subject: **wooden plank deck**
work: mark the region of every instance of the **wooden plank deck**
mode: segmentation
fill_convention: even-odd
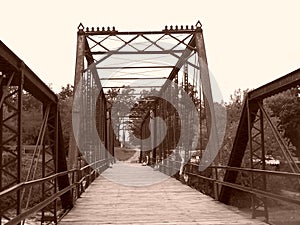
[[[64,225],[120,224],[172,224],[176,225],[209,224],[260,224],[258,225],[267,224],[257,220],[251,219],[249,215],[244,214],[237,209],[233,207],[225,205],[181,183],[175,179],[166,177],[162,174],[149,167],[144,167],[138,164],[131,168],[123,164],[115,164],[112,168],[107,170],[103,175],[96,179],[77,202],[75,206],[62,220],[59,224]],[[119,184],[110,180],[118,180],[126,185]],[[160,180],[165,180],[161,182],[155,182]],[[155,183],[151,185],[151,181]]]

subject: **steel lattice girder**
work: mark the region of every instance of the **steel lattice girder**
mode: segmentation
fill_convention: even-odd
[[[20,125],[14,128],[10,126],[6,126],[6,122],[13,117],[11,115],[7,118],[3,117],[3,105],[6,104],[8,108],[16,112],[12,115],[17,117],[17,124],[22,124],[22,100],[23,90],[24,90],[33,95],[37,99],[45,105],[51,105],[51,112],[54,110],[55,114],[51,114],[51,118],[58,119],[57,112],[58,99],[48,86],[44,84],[28,66],[17,56],[2,42],[0,40],[0,68],[1,100],[1,153],[0,151],[1,163],[5,149],[3,139],[3,128],[8,129],[14,136],[9,138],[6,142],[12,145],[17,145],[17,150],[15,156],[18,167],[16,171],[15,181],[12,181],[10,186],[20,182],[21,166],[20,168],[21,162],[22,130]],[[57,135],[52,138],[50,136],[50,141],[53,143],[53,147],[49,153],[53,158],[48,166],[44,163],[44,168],[51,168],[52,171],[66,171],[66,163],[65,150],[61,141],[58,145],[58,140],[63,140],[61,135],[58,139]],[[20,213],[21,201],[20,203],[19,190],[15,199],[18,202],[7,209],[17,208],[17,214]],[[68,175],[63,178],[65,182],[58,181],[58,185],[60,189],[69,186],[68,179]],[[18,99],[18,105],[15,106],[5,99],[15,97]],[[17,88],[17,92],[15,94],[7,91],[10,88]],[[58,126],[51,126],[57,134]],[[5,168],[1,165],[0,172],[1,173],[5,172]],[[70,193],[66,193],[66,196],[71,199]],[[2,179],[1,175],[1,190],[3,190]],[[61,163],[57,164],[57,159]],[[49,126],[51,123],[49,120]]]
[[[233,167],[240,167],[246,148],[249,138],[249,129],[252,129],[255,117],[259,109],[259,102],[266,98],[284,91],[289,89],[300,85],[300,69],[298,69],[282,77],[249,92],[245,100],[236,134],[228,164],[228,166]],[[220,194],[220,201],[228,204],[231,194],[231,187],[222,186]],[[229,171],[227,170],[224,177],[225,182],[235,183],[237,178],[238,173],[235,171]],[[247,115],[248,107],[251,114],[250,122]]]
[[[21,170],[22,138],[21,132],[22,130],[22,98],[23,84],[22,73],[20,77],[19,77],[17,86],[14,86],[14,90],[10,91],[9,89],[10,81],[7,86],[2,85],[6,82],[1,82],[1,110],[0,126],[1,133],[0,148],[0,192],[8,188],[21,182]],[[19,214],[21,211],[21,200],[20,191],[15,192],[8,197],[11,199],[10,204],[7,208],[1,209],[0,218],[0,222],[2,217],[9,219],[9,210],[14,209],[16,214]],[[6,75],[6,79],[11,80],[14,74]],[[4,176],[6,178],[4,181]],[[7,160],[4,158],[7,157]]]

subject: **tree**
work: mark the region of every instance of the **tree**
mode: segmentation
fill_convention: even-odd
[[[113,129],[119,134],[120,134],[121,124],[123,129],[127,128],[130,121],[125,121],[125,118],[130,115],[128,115],[129,109],[134,105],[135,99],[134,93],[135,89],[134,89],[129,86],[124,86],[120,92],[120,89],[113,88],[107,91],[107,99],[108,105],[112,106],[111,113]],[[118,136],[120,135],[116,135],[116,140],[114,141],[118,142],[119,137]]]
[[[23,111],[22,115],[23,119],[22,121],[23,137],[24,144],[33,145],[35,145],[39,134],[43,118],[43,112],[42,103],[35,98],[29,93],[25,92],[23,95]]]
[[[61,121],[65,146],[67,146],[69,142],[69,135],[72,124],[72,113],[73,95],[73,91],[74,87],[72,85],[68,84],[67,83],[66,87],[61,87],[61,91],[57,94],[59,101],[59,108]]]
[[[73,97],[73,91],[74,87],[72,85],[68,84],[67,83],[66,87],[61,86],[63,87],[61,87],[61,91],[57,94],[60,101],[64,101],[68,100]]]
[[[227,165],[228,161],[236,134],[237,128],[239,123],[243,105],[244,100],[248,90],[243,91],[240,89],[234,91],[234,94],[230,96],[230,100],[229,102],[225,104],[227,115],[227,119],[226,130],[225,135],[223,140],[223,144],[220,150],[220,163],[224,165]]]
[[[292,152],[297,156],[300,157],[300,99],[298,95],[298,88],[293,88],[286,91],[271,97],[265,101],[269,109],[271,110],[272,114],[271,116],[279,118],[278,128],[282,131],[284,137],[287,138],[289,143],[293,145],[296,149]]]

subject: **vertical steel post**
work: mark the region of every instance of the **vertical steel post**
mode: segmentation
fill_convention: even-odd
[[[160,156],[161,168],[161,172],[165,173],[166,169],[166,165],[163,163],[165,163],[164,159],[166,158],[166,153],[165,138],[167,137],[165,137],[160,144],[161,150]],[[161,102],[161,107],[163,107],[159,110],[161,110],[161,118],[164,120],[166,120],[166,112],[167,108],[166,106],[165,95],[166,94],[164,91],[163,96],[163,98]],[[159,135],[162,136],[162,134]]]
[[[203,92],[204,103],[206,107],[205,110],[206,111],[207,125],[207,127],[208,133],[209,135],[213,125],[214,124],[212,120],[215,120],[214,115],[214,110],[212,114],[211,111],[215,109],[208,102],[213,100],[211,86],[209,74],[208,65],[205,47],[203,35],[202,30],[201,28],[197,28],[195,35],[196,45],[196,49],[198,54],[198,58],[200,69],[200,76],[201,82],[203,85]]]
[[[55,167],[54,169],[55,173],[58,173],[58,153],[59,147],[58,127],[58,105],[56,105],[52,108],[54,108],[54,145],[54,161]],[[57,215],[58,217],[57,210],[58,212],[57,208],[58,204],[57,198],[54,202],[54,223],[57,224]],[[54,193],[57,193],[58,189],[58,179],[57,177],[54,181]]]
[[[153,126],[151,131],[149,132],[151,132],[151,136],[153,136],[152,145],[152,164],[155,165],[156,163],[156,157],[157,151],[157,147],[153,145],[156,145],[156,134],[157,136],[156,132],[157,128],[156,130],[156,122],[155,122],[156,120],[153,121]],[[153,117],[152,119],[156,117],[157,110],[156,106],[153,110],[152,117]],[[151,114],[150,115],[151,117]],[[151,121],[151,118],[150,119]]]
[[[111,123],[110,118],[110,109],[108,108],[106,112],[107,124],[107,144],[106,151],[109,151],[107,152],[108,156],[108,164],[112,163],[110,158],[110,155],[109,154],[111,150],[111,135],[110,128],[111,130],[110,123]]]
[[[46,151],[45,140],[42,144],[42,174],[42,178],[46,177]],[[41,186],[42,186],[42,199],[44,200],[46,199],[45,186],[45,182],[43,182]],[[45,216],[45,210],[42,210],[41,215],[41,224],[43,224]],[[43,118],[45,118],[45,109],[46,109],[45,105],[43,105]]]
[[[209,151],[204,153],[205,154],[211,158],[215,157],[214,154],[217,154],[219,146],[218,141],[215,112],[214,109],[212,92],[210,79],[207,60],[205,47],[202,29],[199,26],[196,30],[195,36],[196,44],[196,48],[198,55],[198,60],[200,67],[200,76],[202,85],[204,104],[205,104],[205,108],[207,124],[207,132],[211,141],[208,143],[211,145],[206,147],[210,150]],[[219,162],[218,158],[214,161],[216,165]]]
[[[213,102],[213,99],[210,79],[207,60],[203,34],[201,27],[197,27],[195,35],[196,44],[196,48],[198,55],[198,60],[200,67],[200,75],[202,86],[204,103],[205,105],[206,118],[207,130],[209,141],[207,145],[207,150],[209,150],[204,153],[204,157],[208,157],[209,161],[213,161],[213,165],[217,165],[219,161],[219,158],[215,158],[218,156],[219,145],[218,142],[218,138],[215,113]],[[216,183],[214,182],[213,187],[215,199],[218,199],[218,196]],[[213,179],[216,179],[217,175],[216,175],[214,170],[212,170]],[[207,166],[209,165],[204,165]]]
[[[162,162],[163,145],[163,143],[159,143],[158,147],[158,165],[159,167],[159,163]],[[161,130],[156,128],[159,126],[157,126],[157,122],[153,123],[155,124],[154,133],[155,131],[155,142],[154,142],[156,146],[158,144],[157,141],[157,136],[161,137]],[[162,116],[163,109],[163,105],[161,100],[159,100],[158,107],[158,111],[155,116]],[[160,167],[159,168],[160,170]]]
[[[85,45],[85,34],[83,30],[83,27],[80,27],[77,33],[77,46],[76,55],[75,76],[74,83],[73,96],[76,92],[76,90],[81,78],[82,78],[83,74],[84,67]],[[69,135],[70,133],[69,143],[68,160],[69,158],[68,167],[70,169],[80,169],[79,165],[80,163],[81,158],[79,156],[79,151],[77,147],[73,131],[73,127],[71,125]],[[80,171],[78,171],[75,176],[75,180],[78,182],[80,178]],[[73,196],[80,197],[80,188],[78,183],[77,190],[77,194]]]
[[[202,94],[201,83],[199,82],[199,110],[199,121],[200,125],[199,130],[199,143],[200,147],[199,145],[200,153],[200,160],[202,157],[203,144],[203,140],[202,123]]]
[[[176,146],[176,138],[179,131],[178,132],[179,125],[181,126],[179,122],[178,112],[175,109],[174,118],[174,135],[173,133],[174,139],[174,146]],[[175,84],[175,94],[176,92],[175,101],[175,105],[178,110],[179,106],[178,108],[179,102],[179,96],[178,79],[178,72],[175,76],[174,82]],[[181,159],[180,154],[180,150],[176,150],[175,155],[175,161],[173,165],[175,171],[179,170],[180,166],[178,166]],[[172,172],[173,174],[173,171]]]
[[[18,122],[17,129],[18,136],[17,141],[17,158],[18,156],[17,165],[17,183],[19,183],[21,182],[22,166],[21,161],[22,163],[22,119],[23,99],[23,93],[24,73],[24,64],[23,61],[20,67],[20,74],[18,82],[18,115],[17,124]],[[21,197],[21,190],[18,190],[17,193],[17,215],[21,213],[21,204],[22,206]]]
[[[248,98],[247,100],[247,105],[248,129],[248,133],[250,153],[250,165],[251,169],[260,169],[265,170],[265,158],[264,135],[264,126],[263,113],[261,108],[258,112],[251,109],[258,107],[261,103],[254,102],[250,105]],[[262,198],[252,194],[251,198],[252,212],[252,219],[260,216],[264,216],[267,222],[268,220],[268,211],[266,198],[262,197]],[[255,174],[251,171],[250,178],[250,183],[251,189],[259,189],[266,190],[266,178],[265,174]],[[259,207],[263,207],[263,212],[259,211]],[[250,123],[253,119],[253,124]]]
[[[115,159],[114,158],[115,154],[114,149],[115,138],[115,134],[113,130],[111,116],[112,118],[111,113],[111,108],[110,106],[109,113],[109,119],[110,117],[109,127],[110,137],[109,141],[110,145],[110,149],[111,157],[112,157],[111,161],[113,164]]]
[[[3,144],[3,102],[1,106],[0,104],[0,191],[4,190],[3,189],[3,185],[2,181],[3,177],[3,157],[2,157],[4,153]],[[2,98],[3,94],[3,84],[1,81],[0,86],[0,95]],[[2,213],[0,216],[0,224],[2,224]],[[2,76],[4,76],[3,74]]]
[[[76,61],[75,72],[74,87],[74,91],[72,92],[76,93],[76,89],[79,82],[83,75],[84,66],[85,46],[85,34],[83,30],[83,28],[79,28],[77,35],[77,42]],[[78,153],[78,149],[76,145],[75,139],[72,128],[71,126],[70,131],[69,151],[68,155],[69,161],[69,169],[72,169],[77,167]]]
[[[265,153],[264,136],[264,116],[261,108],[260,111],[260,120],[261,138],[261,145],[262,169],[265,170],[266,168],[265,157]],[[263,197],[262,200],[263,205],[264,209],[264,215],[267,223],[269,220],[268,207],[267,202],[267,198]],[[265,192],[267,188],[267,183],[266,174],[262,174],[263,186],[262,188]]]
[[[248,136],[249,142],[248,140],[250,152],[250,166],[252,170],[253,168],[253,151],[252,138],[252,134],[251,117],[250,104],[248,98],[247,99],[247,103],[246,101],[247,107],[247,117],[248,127],[247,125],[248,131]],[[251,196],[252,218],[255,218],[255,197],[253,193]],[[250,179],[250,183],[251,191],[254,187],[254,178],[253,173],[251,170]]]
[[[104,129],[105,129],[104,136],[104,140],[106,140],[105,143],[105,151],[104,149],[106,164],[105,169],[108,168],[109,164],[109,151],[108,153],[109,145],[109,141],[108,137],[109,131],[109,120],[107,120],[107,105],[105,101],[105,98],[102,94],[103,103],[104,107],[103,107]]]
[[[58,133],[57,142],[58,142],[57,147],[57,173],[61,172],[66,171],[68,170],[67,165],[65,144],[63,134],[61,120],[60,113],[58,109],[58,106],[56,106],[57,110],[57,135]],[[72,191],[68,191],[60,197],[62,203],[62,207],[65,209],[69,209],[73,207],[73,202]],[[70,186],[70,182],[69,177],[68,175],[66,175],[58,177],[57,182],[58,180],[58,190],[61,190],[69,186]]]
[[[188,78],[188,65],[186,62],[184,65],[184,77],[183,81],[184,81],[183,85],[184,87],[184,91],[185,91],[187,95],[189,95]],[[182,146],[184,151],[184,159],[185,163],[187,163],[189,159],[189,154],[190,150],[189,141],[187,146]],[[190,123],[189,122],[188,114],[190,113],[185,110],[187,109],[182,109],[186,111],[185,113],[184,111],[184,120],[182,122],[186,124],[186,123]],[[186,137],[184,138],[188,140],[190,138],[186,135],[188,134],[185,134]],[[189,124],[186,126],[187,125],[183,125],[184,127],[189,127]]]
[[[142,144],[143,140],[142,142],[143,136],[143,125],[144,121],[142,121],[140,131],[140,135],[141,133],[140,138],[140,152],[139,163],[142,163],[143,154],[142,149],[143,148]]]

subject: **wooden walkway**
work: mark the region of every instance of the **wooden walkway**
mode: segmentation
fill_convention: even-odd
[[[176,225],[209,224],[256,224],[266,224],[258,220],[250,219],[250,215],[246,215],[235,208],[223,204],[187,186],[172,178],[168,178],[164,175],[156,171],[149,167],[144,167],[140,165],[130,166],[118,163],[93,182],[80,199],[78,199],[75,206],[62,220],[59,224],[64,225],[123,224],[172,224]],[[115,182],[115,180],[125,184],[124,186]],[[156,184],[150,185],[151,180]],[[157,181],[164,180],[161,182]]]

